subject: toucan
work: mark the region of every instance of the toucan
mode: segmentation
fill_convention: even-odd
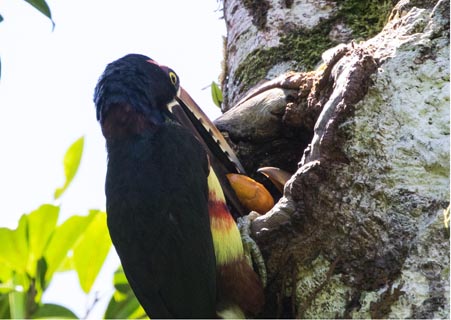
[[[263,284],[245,257],[239,231],[229,208],[233,208],[236,215],[243,215],[245,210],[225,177],[229,173],[245,173],[231,148],[190,96],[180,85],[179,77],[173,70],[144,55],[129,54],[107,65],[96,86],[94,96],[97,118],[106,141],[108,160],[105,186],[108,229],[130,285],[149,318],[207,318],[256,316],[262,309],[264,302]]]

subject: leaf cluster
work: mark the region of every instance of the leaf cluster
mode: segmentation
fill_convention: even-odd
[[[16,229],[0,228],[0,241],[2,249],[0,253],[0,318],[79,318],[74,312],[65,307],[55,304],[43,303],[42,297],[57,272],[75,271],[81,288],[85,293],[89,294],[111,248],[111,243],[106,222],[106,213],[100,210],[90,210],[87,215],[74,215],[58,225],[58,219],[61,209],[60,205],[46,203],[29,213],[22,215]],[[116,290],[111,299],[105,317],[110,318],[145,317],[145,313],[134,296],[121,269],[116,272],[114,279],[114,283]],[[75,176],[81,161],[85,138],[81,137],[70,146],[65,155],[64,160],[65,183],[54,191],[54,200],[59,199],[68,188]]]

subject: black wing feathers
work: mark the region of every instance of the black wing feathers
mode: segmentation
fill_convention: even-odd
[[[151,318],[215,318],[216,291],[215,274],[216,266],[207,206],[208,194],[207,176],[208,172],[208,162],[205,151],[197,140],[186,130],[175,124],[160,126],[156,132],[120,140],[112,140],[107,143],[109,158],[106,185],[108,224],[114,245],[119,254],[127,277],[137,297]]]

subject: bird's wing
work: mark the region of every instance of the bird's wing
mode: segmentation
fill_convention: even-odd
[[[215,317],[216,291],[216,266],[208,213],[208,188],[207,184],[208,166],[206,153],[198,141],[182,127],[176,124],[162,127],[147,141],[135,142],[147,144],[146,148],[130,145],[126,146],[136,164],[120,162],[120,166],[135,167],[136,173],[124,178],[120,168],[113,168],[109,165],[107,181],[107,198],[108,222],[113,242],[119,255],[128,279],[136,295],[150,317],[196,318]],[[120,185],[134,185],[133,190],[121,190]],[[124,184],[120,179],[132,179]],[[140,150],[141,154],[136,154],[136,150]],[[141,199],[141,203],[136,202]]]

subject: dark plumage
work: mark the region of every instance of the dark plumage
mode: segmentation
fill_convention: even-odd
[[[94,100],[97,111],[97,119],[103,124],[104,117],[108,112],[110,107],[117,104],[127,104],[133,107],[134,111],[143,115],[150,120],[161,123],[164,119],[163,115],[168,115],[169,113],[166,107],[167,103],[174,99],[178,88],[178,82],[174,85],[168,76],[167,72],[155,63],[148,63],[153,60],[143,55],[135,54],[130,54],[109,64],[106,68],[95,89]]]
[[[216,302],[216,266],[208,213],[208,192],[207,177],[209,169],[206,152],[195,137],[175,121],[165,105],[173,100],[178,88],[178,79],[170,76],[172,70],[160,66],[141,55],[128,55],[108,65],[95,90],[97,116],[107,141],[108,163],[106,186],[108,225],[113,243],[119,255],[126,275],[138,299],[151,318],[214,318]]]

